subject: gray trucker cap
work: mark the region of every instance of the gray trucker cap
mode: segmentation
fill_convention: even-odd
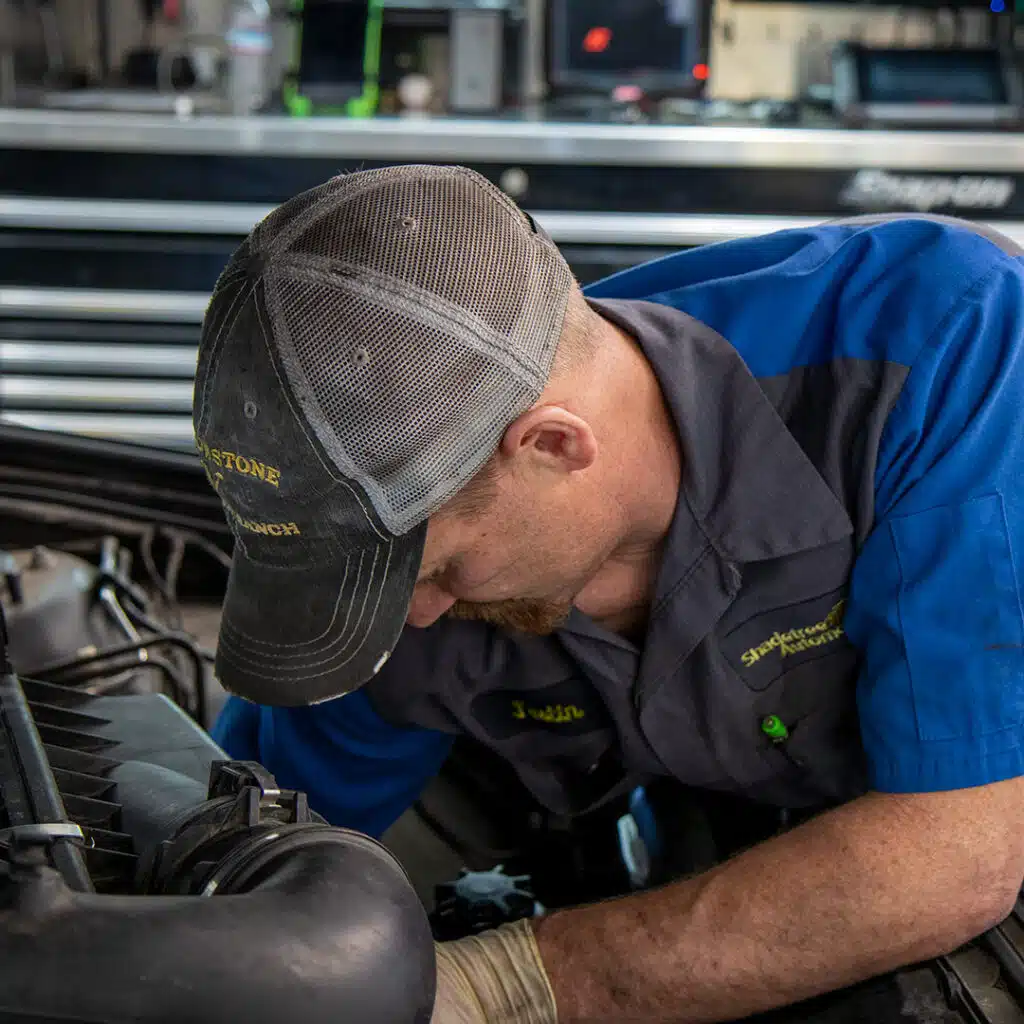
[[[201,460],[225,510],[236,541],[217,648],[216,672],[226,690],[262,704],[304,705],[343,695],[370,679],[387,660],[402,631],[421,561],[428,517],[465,486],[495,451],[509,423],[536,402],[547,382],[574,279],[550,239],[506,195],[478,174],[459,167],[399,166],[339,176],[283,204],[255,227],[221,274],[203,323],[194,396],[194,427]]]

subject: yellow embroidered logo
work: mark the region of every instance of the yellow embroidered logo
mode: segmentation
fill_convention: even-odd
[[[574,704],[549,704],[543,707],[530,707],[524,700],[514,699],[511,701],[513,710],[513,718],[520,720],[531,719],[551,724],[565,724],[575,722],[585,717],[585,712]]]
[[[210,466],[255,478],[276,488],[280,486],[280,470],[255,458],[241,455],[235,452],[210,446],[201,439],[197,438],[196,444],[208,475],[216,490],[219,486],[219,480],[223,479],[223,474],[210,471]]]
[[[764,642],[745,651],[741,656],[743,664],[747,667],[753,666],[764,657],[774,651],[778,651],[781,658],[834,642],[844,635],[842,620],[845,600],[840,600],[831,609],[824,619],[809,626],[790,630],[782,633],[776,631]]]
[[[293,522],[285,523],[274,523],[258,522],[245,519],[230,509],[229,514],[240,527],[248,532],[265,536],[277,537],[299,535],[301,532],[297,524]]]
[[[298,525],[293,522],[268,523],[250,520],[244,517],[222,497],[222,504],[228,518],[234,521],[241,528],[251,533],[273,537],[294,536],[302,534]],[[214,488],[218,489],[222,474],[217,474],[218,479],[215,481],[211,478]]]

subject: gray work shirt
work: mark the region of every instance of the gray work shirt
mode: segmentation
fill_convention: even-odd
[[[387,672],[367,685],[372,705],[388,722],[467,733],[509,760],[538,801],[556,813],[577,813],[652,776],[670,775],[690,785],[733,792],[789,807],[824,805],[852,798],[867,787],[854,697],[859,657],[842,632],[842,603],[858,537],[859,510],[871,509],[871,473],[847,472],[844,454],[818,444],[817,465],[733,347],[704,324],[671,307],[646,302],[604,301],[592,305],[636,338],[657,376],[678,430],[684,460],[683,479],[642,648],[575,612],[554,637],[527,637],[471,622],[442,621],[427,630],[407,630]],[[783,743],[764,724],[770,715],[786,724],[788,735]],[[891,407],[883,380],[878,406]]]

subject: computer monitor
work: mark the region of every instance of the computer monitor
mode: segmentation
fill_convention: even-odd
[[[550,83],[555,90],[610,92],[621,86],[634,86],[648,93],[692,93],[708,75],[703,60],[708,4],[703,0],[551,0]]]

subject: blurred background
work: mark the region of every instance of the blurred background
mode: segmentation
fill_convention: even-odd
[[[670,251],[863,212],[906,211],[948,214],[989,222],[1024,244],[1024,126],[1020,63],[1024,16],[1007,0],[885,5],[663,0],[0,0],[0,421],[190,449],[191,387],[199,325],[213,281],[242,236],[274,205],[338,172],[392,163],[457,161],[485,174],[548,227],[583,283]]]

